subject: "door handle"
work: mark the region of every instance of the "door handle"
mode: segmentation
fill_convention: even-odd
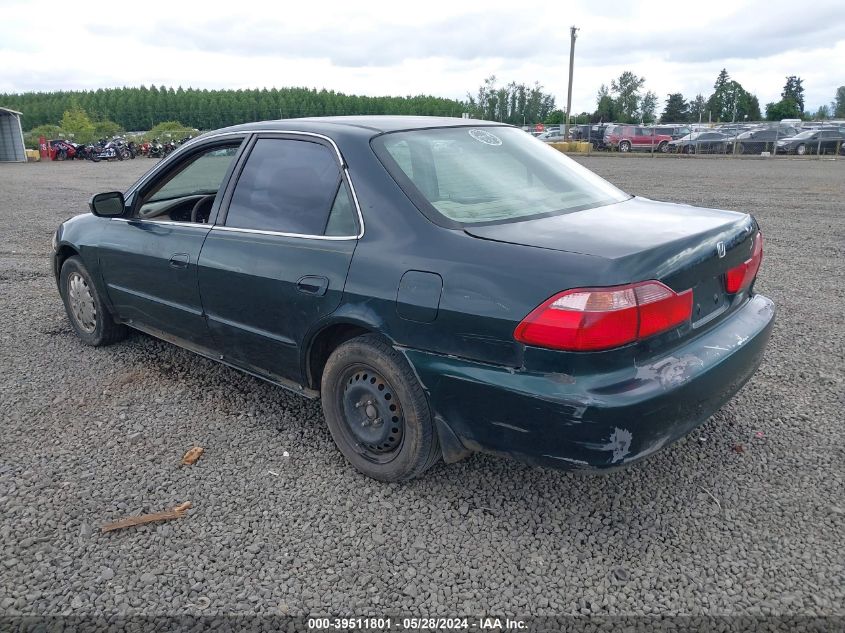
[[[189,254],[185,253],[178,253],[171,256],[169,262],[170,266],[174,268],[181,269],[187,268],[189,261]]]
[[[318,296],[322,296],[326,294],[329,284],[328,278],[320,276],[304,276],[296,283],[297,290],[304,293]]]

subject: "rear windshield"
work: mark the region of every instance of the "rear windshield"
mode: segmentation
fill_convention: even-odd
[[[565,213],[626,200],[629,196],[558,151],[516,128],[491,126],[438,128],[385,134],[373,140],[374,149],[391,174],[414,202],[435,221],[444,217],[448,224],[474,224],[504,222],[538,216]]]

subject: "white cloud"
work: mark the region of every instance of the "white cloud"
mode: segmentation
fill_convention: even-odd
[[[33,3],[0,1],[4,18],[0,29],[0,92],[91,88],[146,84],[205,87],[310,86],[368,95],[427,93],[461,99],[491,73],[506,81],[541,82],[563,105],[566,94],[570,23],[579,25],[572,111],[594,110],[596,89],[627,68],[648,79],[646,86],[664,99],[667,92],[682,91],[689,99],[699,92],[708,95],[722,66],[764,103],[778,99],[786,74],[803,76],[808,110],[831,100],[838,85],[845,84],[845,15],[840,0],[818,0],[797,10],[793,4],[741,0],[716,11],[694,9],[683,3],[663,1],[636,4],[620,0],[598,3],[582,0],[573,3],[449,2],[434,0],[423,3],[370,2],[274,3],[251,0],[228,3],[151,1],[132,5],[96,0],[79,5],[65,0]]]

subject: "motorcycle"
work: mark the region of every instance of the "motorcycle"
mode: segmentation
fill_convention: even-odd
[[[148,144],[148,148],[147,155],[150,158],[161,158],[165,156],[165,150],[164,145],[161,144],[158,139],[153,139],[153,141]]]
[[[101,160],[111,160],[116,159],[120,161],[131,158],[130,151],[122,139],[117,138],[104,144],[101,150],[92,157],[93,162],[98,162]]]

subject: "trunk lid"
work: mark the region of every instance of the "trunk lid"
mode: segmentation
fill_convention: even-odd
[[[692,288],[694,293],[693,324],[708,320],[727,310],[731,298],[725,293],[724,272],[750,258],[756,223],[749,214],[633,198],[620,203],[548,217],[516,222],[464,227],[465,232],[476,238],[595,256],[606,260],[606,266],[598,266],[596,274],[620,284],[656,279],[678,292]],[[610,285],[597,281],[592,285]]]

